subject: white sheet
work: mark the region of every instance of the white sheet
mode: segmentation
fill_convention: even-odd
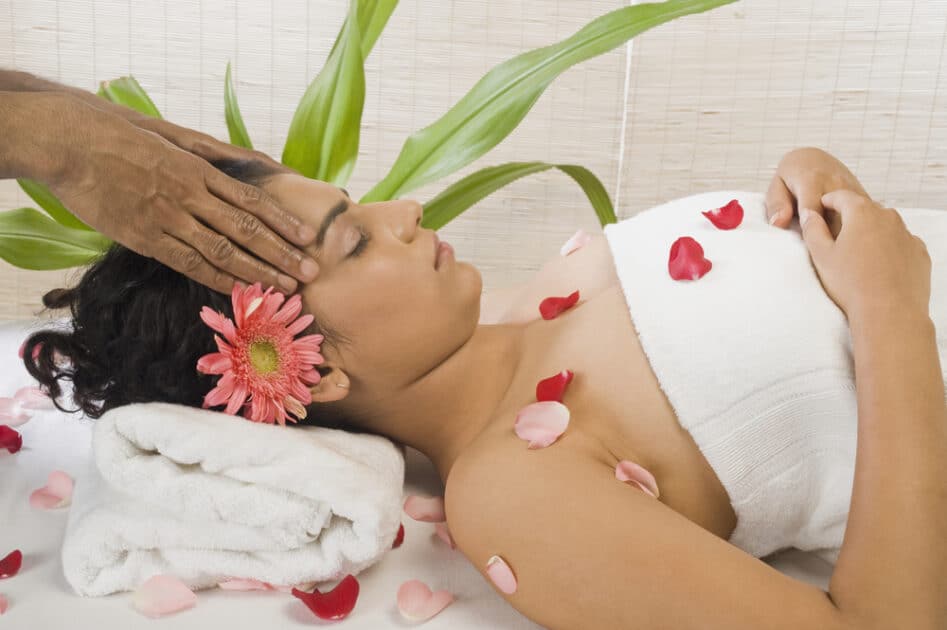
[[[0,557],[17,547],[24,553],[23,567],[16,577],[0,581],[0,592],[7,596],[11,607],[0,619],[2,630],[27,630],[73,628],[96,628],[102,630],[127,630],[163,628],[178,630],[288,628],[301,628],[337,624],[349,630],[416,627],[398,614],[395,599],[398,587],[408,579],[420,579],[434,589],[446,588],[455,594],[456,601],[422,626],[429,630],[512,629],[540,628],[513,609],[457,550],[451,550],[433,534],[433,525],[404,517],[405,543],[358,576],[361,587],[358,603],[347,619],[336,622],[318,620],[293,596],[276,592],[226,592],[214,589],[199,592],[197,607],[154,622],[133,610],[129,593],[93,599],[75,596],[63,578],[59,554],[67,516],[66,510],[43,512],[30,509],[28,502],[29,493],[45,484],[48,472],[58,469],[74,475],[82,471],[89,457],[90,421],[52,411],[41,411],[19,429],[24,437],[24,448],[15,455],[0,452]],[[0,324],[0,396],[11,396],[18,387],[35,384],[17,361],[17,350],[30,322],[8,322]],[[827,589],[832,567],[812,554],[791,550],[767,559],[767,563],[792,576]],[[443,487],[428,459],[416,451],[408,448],[405,494],[443,494]]]

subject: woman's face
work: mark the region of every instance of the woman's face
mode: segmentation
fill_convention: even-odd
[[[475,266],[454,260],[452,255],[443,256],[439,268],[435,268],[435,231],[419,226],[423,208],[416,201],[400,200],[359,205],[337,186],[293,174],[279,174],[268,179],[264,187],[282,207],[315,228],[318,241],[305,250],[319,262],[319,273],[315,281],[299,288],[305,310],[349,339],[336,350],[325,344],[322,349],[328,363],[334,363],[349,375],[373,384],[400,387],[424,374],[452,354],[469,339],[478,324],[482,279]]]

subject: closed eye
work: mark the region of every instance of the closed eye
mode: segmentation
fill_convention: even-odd
[[[371,235],[365,231],[360,225],[358,228],[360,235],[360,239],[349,255],[351,258],[358,257],[364,250],[368,243],[371,239]]]

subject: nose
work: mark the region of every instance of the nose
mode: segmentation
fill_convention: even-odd
[[[397,208],[396,215],[398,220],[397,229],[399,239],[408,242],[413,241],[416,237],[423,213],[423,206],[418,202],[414,200],[399,200]]]

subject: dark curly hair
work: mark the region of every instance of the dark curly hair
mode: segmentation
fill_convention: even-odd
[[[58,409],[69,413],[81,411],[90,418],[97,418],[110,409],[135,402],[165,402],[200,407],[206,394],[220,377],[196,372],[198,358],[217,349],[212,333],[198,315],[204,305],[234,318],[230,297],[198,283],[159,262],[116,243],[87,267],[75,287],[50,290],[43,298],[44,310],[69,308],[71,315],[71,330],[44,329],[27,337],[22,355],[27,370],[49,394]],[[211,164],[231,177],[252,185],[261,185],[278,171],[258,160],[217,160]],[[300,423],[361,432],[354,423],[335,403],[310,404],[306,420]],[[325,335],[324,345],[337,346],[346,338],[317,319],[306,332]],[[66,409],[59,400],[63,393],[60,380],[73,381],[72,399],[78,409]]]

